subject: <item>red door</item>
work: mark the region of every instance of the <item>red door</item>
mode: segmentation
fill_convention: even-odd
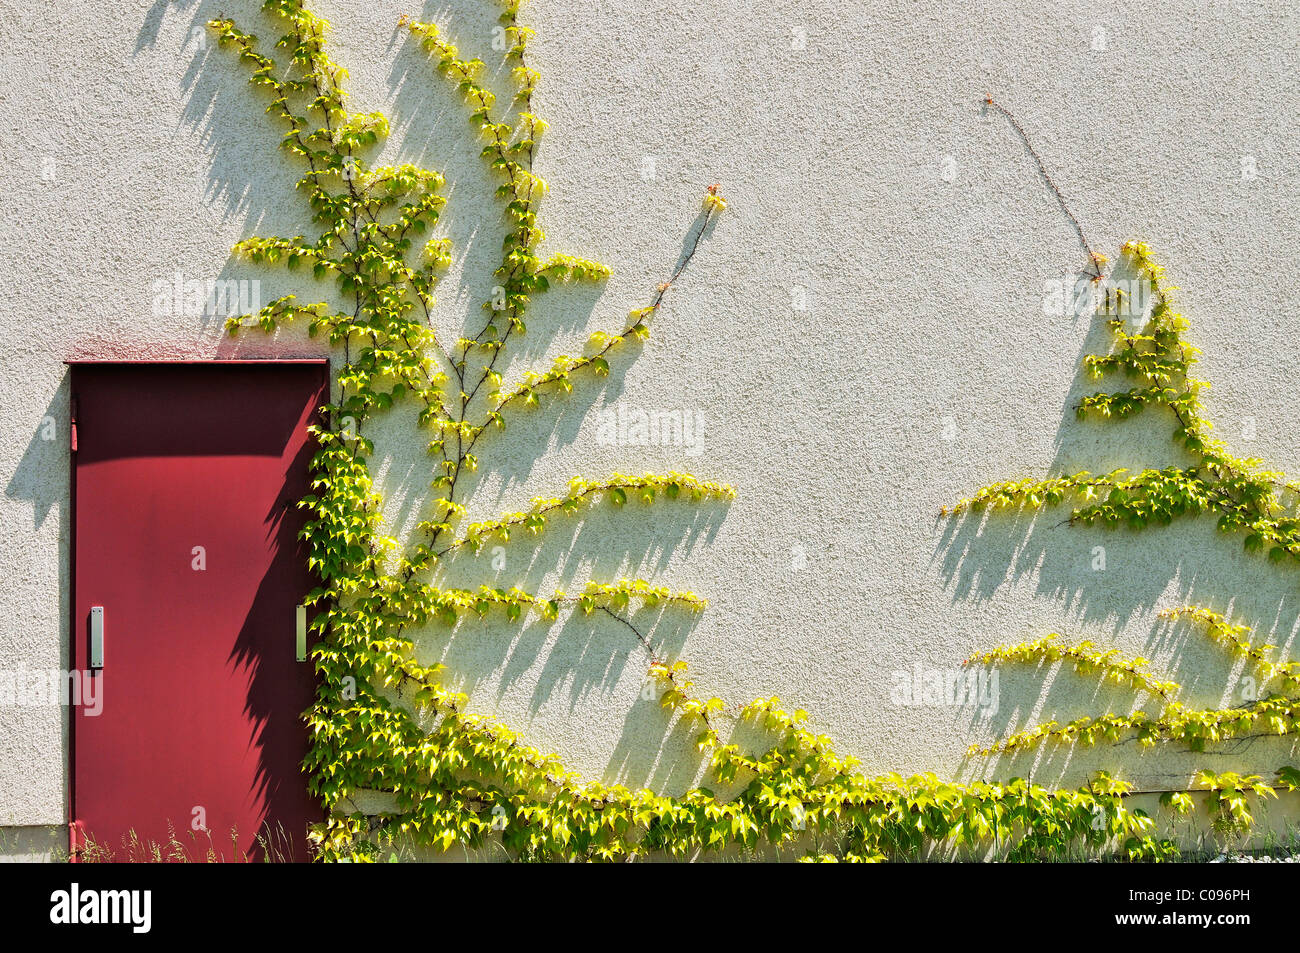
[[[264,856],[306,860],[306,826],[320,811],[308,794],[301,764],[308,742],[302,713],[311,706],[315,686],[311,662],[297,660],[297,607],[313,584],[306,568],[305,543],[296,538],[305,518],[296,503],[306,492],[312,446],[306,429],[328,396],[325,362],[228,362],[181,364],[77,364],[73,366],[73,669],[87,678],[72,719],[72,839],[90,842],[85,856],[123,860],[181,851],[200,861],[212,850],[227,860]]]

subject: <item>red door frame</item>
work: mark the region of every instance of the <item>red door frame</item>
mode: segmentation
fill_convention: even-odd
[[[70,405],[69,412],[69,452],[68,465],[69,495],[68,525],[69,541],[68,557],[69,601],[68,611],[69,655],[69,671],[79,670],[84,654],[88,651],[78,619],[77,586],[77,480],[77,397],[69,374]],[[324,399],[328,400],[330,395],[330,360],[325,358],[211,359],[69,359],[62,362],[70,370],[79,366],[103,366],[136,365],[172,367],[183,366],[223,366],[256,365],[260,366],[309,365],[319,366],[323,372]],[[76,814],[76,766],[77,720],[73,711],[68,712],[68,751],[66,764],[68,792],[67,803],[69,838],[69,861],[76,864],[80,861],[78,853],[84,845],[85,832]]]

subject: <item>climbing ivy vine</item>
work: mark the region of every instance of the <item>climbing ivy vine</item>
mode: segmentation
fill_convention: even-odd
[[[284,30],[270,50],[228,18],[209,22],[221,43],[238,54],[284,131],[279,147],[304,169],[297,185],[318,234],[246,238],[234,250],[251,261],[296,268],[335,292],[342,307],[289,294],[228,323],[231,334],[302,320],[333,349],[337,385],[317,427],[305,537],[319,586],[309,594],[319,688],[307,718],[312,743],[304,767],[327,815],[312,833],[320,860],[373,860],[404,841],[441,849],[497,844],[516,859],[620,860],[785,848],[812,861],[906,859],[949,850],[993,851],[1022,861],[1106,850],[1134,860],[1161,859],[1176,852],[1145,813],[1125,803],[1132,786],[1102,773],[1079,790],[1052,790],[1026,782],[953,784],[931,776],[868,778],[809,726],[808,714],[768,697],[739,706],[694,694],[684,660],[660,658],[629,615],[636,606],[664,603],[699,612],[705,600],[639,579],[595,581],[576,594],[442,586],[442,561],[454,550],[525,541],[590,506],[667,505],[730,499],[734,489],[681,472],[574,479],[558,495],[536,499],[529,509],[465,526],[468,478],[513,413],[538,410],[622,360],[630,341],[644,339],[661,304],[727,205],[716,184],[704,190],[702,216],[679,266],[617,330],[596,333],[547,367],[506,382],[500,356],[523,334],[536,301],[556,282],[599,282],[609,274],[604,265],[569,253],[543,257],[539,210],[547,187],[532,168],[546,125],[531,103],[539,78],[527,54],[532,31],[519,19],[521,0],[498,2],[513,96],[498,103],[481,59],[465,56],[434,23],[400,21],[465,101],[470,133],[479,137],[507,226],[495,292],[480,326],[452,340],[436,331],[435,286],[454,253],[449,240],[431,234],[447,201],[442,174],[410,163],[376,167],[367,159],[389,130],[383,114],[352,111],[345,90],[346,73],[327,53],[327,23],[298,0],[267,0],[262,7]],[[443,667],[417,661],[412,630],[500,612],[510,622],[553,621],[570,611],[624,623],[646,654],[647,673],[668,715],[692,726],[720,793],[700,785],[675,796],[584,780],[498,722],[471,709],[469,698],[445,685]],[[1267,517],[1251,474],[1213,448],[1178,385],[1188,354],[1174,316],[1162,312],[1151,335],[1126,339],[1114,362],[1093,365],[1153,375],[1147,392],[1088,404],[1089,411],[1115,413],[1167,398],[1217,474],[1212,487],[1195,472],[988,488],[958,508],[1048,502],[1075,490],[1108,495],[1076,519],[1156,519],[1204,493],[1263,540],[1288,550],[1297,526]],[[418,408],[430,459],[429,498],[414,541],[383,535],[382,500],[372,480],[369,422],[401,402]],[[1002,653],[1008,658],[1060,651],[1170,699],[1176,689],[1145,674],[1145,665],[1046,644]],[[1230,813],[1254,778],[1206,780]],[[388,793],[392,808],[367,814],[357,806],[363,792]],[[737,723],[749,722],[765,741],[746,746],[731,740]],[[1231,627],[1215,618],[1210,627],[1234,646]]]
[[[1133,386],[1099,390],[1081,399],[1078,416],[1119,422],[1140,413],[1164,414],[1171,421],[1173,438],[1188,454],[1187,464],[1131,473],[1126,468],[1099,475],[1088,472],[991,484],[943,511],[947,516],[972,511],[1038,509],[1071,502],[1070,525],[1138,530],[1201,514],[1216,517],[1219,532],[1240,536],[1247,550],[1264,554],[1269,561],[1293,567],[1300,565],[1300,487],[1255,459],[1234,457],[1225,443],[1214,437],[1200,397],[1207,384],[1191,375],[1199,352],[1183,338],[1189,322],[1177,311],[1162,268],[1144,241],[1126,243],[1121,251],[1149,290],[1149,308],[1137,307],[1119,284],[1099,288],[1097,314],[1113,334],[1111,350],[1086,356],[1083,365],[1093,379],[1126,378]],[[1162,611],[1163,619],[1190,621],[1233,657],[1244,660],[1256,680],[1254,695],[1238,707],[1197,709],[1180,700],[1181,685],[1150,673],[1148,659],[1124,659],[1117,650],[1099,650],[1088,640],[1069,647],[1057,634],[980,653],[968,661],[1051,663],[1068,660],[1079,673],[1130,687],[1158,701],[1158,710],[1081,717],[1066,724],[1047,721],[1011,735],[988,747],[971,749],[980,754],[1023,750],[1048,742],[1089,745],[1134,738],[1143,749],[1174,742],[1196,752],[1218,742],[1249,737],[1294,735],[1300,728],[1300,662],[1275,659],[1276,646],[1258,644],[1250,630],[1205,607],[1189,606]],[[1195,786],[1208,791],[1216,828],[1227,833],[1248,831],[1254,819],[1249,809],[1250,797],[1276,797],[1278,787],[1295,791],[1300,774],[1292,765],[1271,770],[1272,784],[1259,775],[1198,771]],[[1186,792],[1168,791],[1161,799],[1178,813],[1188,813],[1194,804]],[[1103,284],[1105,259],[1093,254],[1094,283]]]

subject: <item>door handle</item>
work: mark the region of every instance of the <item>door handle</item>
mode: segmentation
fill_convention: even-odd
[[[307,656],[306,640],[307,626],[307,605],[298,605],[296,609],[296,660],[300,662],[306,660]]]
[[[90,611],[89,668],[94,669],[102,669],[104,664],[103,658],[104,644],[104,606],[93,606]]]

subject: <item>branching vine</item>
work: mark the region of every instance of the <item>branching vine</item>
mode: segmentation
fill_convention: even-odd
[[[727,206],[716,184],[704,190],[702,215],[675,271],[618,330],[598,332],[544,369],[507,383],[500,357],[525,328],[534,301],[556,281],[599,282],[609,274],[599,263],[566,253],[541,258],[540,202],[547,188],[532,166],[546,124],[532,110],[538,74],[529,61],[530,29],[519,21],[521,0],[498,2],[514,99],[503,108],[488,88],[483,61],[465,57],[437,26],[404,17],[401,23],[465,100],[508,225],[483,325],[453,340],[437,332],[435,288],[454,251],[448,238],[429,237],[446,203],[442,174],[408,163],[374,168],[366,157],[389,130],[385,116],[348,109],[344,71],[327,55],[327,23],[298,0],[266,0],[263,7],[284,29],[271,54],[228,18],[208,24],[270,99],[267,109],[285,129],[280,148],[306,168],[299,183],[318,236],[254,237],[236,244],[236,253],[258,262],[310,267],[312,278],[335,288],[341,308],[288,295],[228,323],[231,334],[303,320],[334,349],[337,385],[316,438],[305,540],[319,585],[307,598],[320,609],[311,624],[319,689],[306,718],[312,743],[304,767],[327,816],[312,832],[321,860],[372,860],[401,840],[445,849],[496,844],[518,859],[616,860],[788,847],[810,861],[913,858],[935,850],[991,850],[1013,859],[1039,859],[1076,849],[1117,851],[1129,859],[1163,859],[1176,849],[1155,835],[1153,819],[1125,803],[1132,786],[1102,773],[1078,790],[1050,790],[1028,782],[950,784],[931,776],[868,778],[775,696],[737,707],[694,695],[685,660],[660,658],[627,613],[633,604],[703,609],[703,598],[638,579],[591,582],[577,595],[440,586],[442,561],[456,550],[540,534],[554,520],[598,503],[656,505],[730,499],[733,489],[680,472],[573,480],[563,494],[535,499],[529,509],[466,525],[468,484],[489,431],[505,427],[509,415],[606,373],[627,342],[644,339],[667,293],[696,256],[706,231]],[[443,684],[443,666],[417,661],[412,630],[500,610],[514,623],[529,615],[553,622],[565,608],[623,623],[650,657],[646,678],[677,723],[692,727],[721,794],[699,785],[675,797],[582,779],[493,719],[469,710],[469,698]],[[382,533],[382,500],[371,477],[369,422],[401,401],[417,406],[431,462],[430,495],[413,540],[403,542]],[[1167,475],[1180,488],[1196,486],[1286,552],[1294,532],[1246,475],[1215,450],[1198,472]],[[1079,511],[1079,519],[1155,518],[1156,478],[1106,487],[1105,509]],[[1136,661],[1093,653],[1086,645],[1049,648],[1143,688],[1174,692]],[[1185,361],[1188,350],[1168,336],[1166,316],[1151,337],[1134,339],[1128,366],[1164,373],[1152,360]],[[1082,483],[1035,489],[1018,484],[982,493],[962,507],[1041,499],[1085,489]],[[1260,779],[1218,777],[1208,786],[1231,814],[1241,793]],[[356,805],[364,792],[386,792],[392,807],[367,813]],[[1197,417],[1179,402],[1190,441],[1205,440]],[[740,744],[740,722],[753,726],[762,743]],[[1235,629],[1219,633],[1232,646]]]
[[[994,483],[942,510],[944,515],[1003,510],[1035,510],[1070,502],[1069,525],[1138,530],[1197,515],[1215,516],[1219,532],[1240,536],[1246,550],[1265,554],[1270,563],[1300,565],[1300,487],[1255,458],[1237,458],[1213,433],[1200,396],[1209,385],[1191,374],[1200,352],[1183,338],[1189,322],[1176,310],[1163,270],[1144,241],[1129,241],[1121,251],[1148,290],[1149,308],[1137,303],[1101,271],[1107,260],[1093,251],[1021,125],[1008,110],[987,96],[986,104],[1009,118],[1075,227],[1095,269],[1094,283],[1107,282],[1098,295],[1096,313],[1112,334],[1111,350],[1085,356],[1083,366],[1092,379],[1124,377],[1132,386],[1099,390],[1083,397],[1076,408],[1080,419],[1122,420],[1140,413],[1168,414],[1174,441],[1188,453],[1190,463],[1133,473],[1123,469],[1100,475],[1087,473]],[[1195,709],[1176,699],[1182,686],[1149,673],[1146,659],[1123,660],[1116,650],[1098,650],[1088,641],[1069,648],[1056,635],[997,648],[972,658],[984,662],[1072,663],[1077,672],[1130,686],[1161,701],[1160,711],[1083,717],[1062,725],[1053,720],[1022,730],[974,753],[986,754],[1023,750],[1047,742],[1089,745],[1134,738],[1143,749],[1174,741],[1195,752],[1231,739],[1292,735],[1300,729],[1300,662],[1272,660],[1271,645],[1255,645],[1249,628],[1204,607],[1190,606],[1162,611],[1163,618],[1190,620],[1236,658],[1245,659],[1258,678],[1245,705],[1224,709]],[[1209,790],[1215,825],[1224,832],[1244,832],[1253,823],[1245,795],[1275,796],[1277,786],[1295,790],[1296,767],[1285,765],[1275,770],[1276,784],[1265,783],[1260,776],[1200,771],[1194,779],[1198,788]],[[1182,814],[1192,807],[1186,792],[1166,792],[1164,802]]]

